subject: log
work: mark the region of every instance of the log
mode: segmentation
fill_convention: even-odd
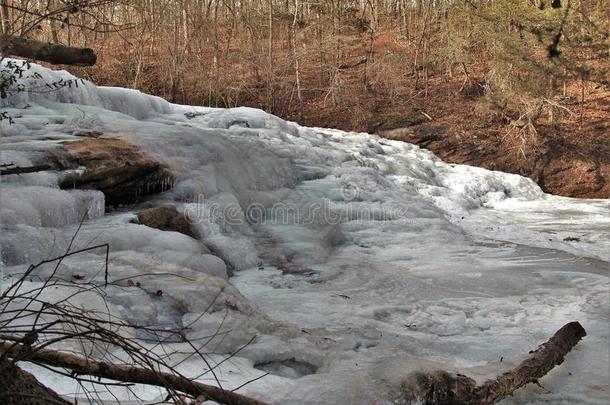
[[[366,58],[362,58],[360,61],[350,64],[342,64],[337,68],[340,70],[344,70],[353,68],[361,65],[366,63],[368,60],[368,58],[364,57]]]
[[[445,371],[440,370],[429,373],[418,372],[410,374],[403,383],[403,391],[407,400],[418,400],[425,405],[486,405],[495,403],[511,395],[518,389],[530,383],[535,383],[557,365],[561,364],[569,351],[585,336],[586,332],[579,322],[570,322],[557,331],[551,338],[536,349],[529,352],[529,356],[515,368],[504,373],[494,379],[489,380],[478,386],[472,378],[458,374],[451,375]]]
[[[44,165],[39,165],[23,167],[16,166],[14,167],[9,167],[0,169],[0,175],[23,174],[27,173],[31,173],[49,170],[54,169],[50,165],[42,164]]]
[[[179,375],[133,366],[107,363],[60,351],[49,349],[38,349],[12,342],[0,341],[0,353],[16,361],[24,361],[67,369],[79,375],[85,375],[103,378],[128,383],[144,384],[157,386],[188,394],[196,398],[201,396],[219,403],[229,405],[267,405],[267,403],[227,390],[188,379]]]
[[[58,44],[54,44],[16,36],[8,35],[2,35],[0,38],[0,53],[4,56],[12,55],[32,60],[42,61],[54,64],[85,66],[93,66],[96,62],[97,58],[93,50],[89,48],[82,48],[70,47]]]

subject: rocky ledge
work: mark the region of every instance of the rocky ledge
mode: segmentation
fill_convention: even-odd
[[[84,169],[66,177],[60,184],[61,188],[95,189],[104,192],[106,205],[116,205],[133,203],[143,196],[168,190],[173,182],[173,176],[166,166],[158,161],[146,152],[123,140],[111,138],[88,138],[80,140],[63,142],[63,149],[68,153],[59,158],[63,166],[77,166]]]

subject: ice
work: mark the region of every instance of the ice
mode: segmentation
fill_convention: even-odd
[[[0,102],[15,123],[1,122],[2,162],[25,166],[48,163],[58,143],[95,132],[97,136],[119,138],[137,145],[168,166],[176,178],[173,188],[138,204],[106,212],[101,191],[60,190],[57,185],[66,173],[49,170],[31,174],[2,176],[1,202],[3,283],[8,283],[28,265],[65,252],[85,213],[72,250],[108,243],[110,286],[105,290],[113,313],[130,322],[188,328],[188,337],[197,341],[220,330],[207,347],[224,387],[235,388],[268,370],[271,374],[239,390],[273,403],[342,404],[394,403],[403,377],[412,370],[438,368],[465,373],[480,381],[507,370],[569,320],[579,320],[589,334],[561,365],[541,381],[545,388],[530,386],[502,403],[605,403],[608,395],[610,204],[608,200],[580,200],[546,195],[531,180],[515,175],[447,163],[415,145],[331,129],[305,128],[251,108],[223,109],[180,106],[132,90],[100,87],[85,81],[47,93],[15,93]],[[188,217],[199,239],[134,223],[139,208],[174,203],[181,214]],[[57,277],[104,281],[105,249],[98,249],[68,258],[58,270]],[[64,394],[76,391],[73,383],[36,368],[35,374]],[[67,73],[31,65],[48,82],[77,80]],[[207,366],[193,358],[180,364],[180,371],[195,377]],[[163,399],[158,389],[138,387],[138,393],[150,400]],[[179,349],[173,360],[192,349],[179,342],[170,343]],[[117,388],[115,396],[136,401],[130,394]],[[44,266],[37,276],[49,277],[53,267]],[[222,360],[237,350],[241,350],[228,361]],[[215,383],[207,373],[201,380]]]
[[[161,98],[144,95],[140,92],[135,90],[96,86],[90,82],[78,78],[65,71],[52,71],[36,64],[31,64],[31,68],[27,70],[20,82],[25,84],[28,91],[12,93],[7,100],[2,102],[3,106],[24,106],[35,103],[45,104],[50,102],[100,106],[108,110],[120,112],[138,119],[147,118],[157,113],[168,113],[175,110],[170,104]],[[62,82],[67,83],[54,90],[49,90],[47,85]],[[6,57],[2,62],[4,66],[12,61]]]
[[[100,191],[62,190],[48,187],[32,186],[20,186],[14,183],[9,185],[4,185],[2,190],[0,218],[3,226],[9,227],[21,224],[40,227],[59,227],[79,222],[84,219],[98,218],[104,214],[104,196]]]
[[[27,263],[37,263],[46,259],[59,256],[66,252],[68,241],[62,229],[34,227],[22,224],[17,225],[10,229],[3,224],[2,233],[0,237],[0,243],[2,247],[1,258],[3,264],[10,266]]]

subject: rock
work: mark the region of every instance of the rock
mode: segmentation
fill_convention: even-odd
[[[139,223],[156,229],[172,231],[178,232],[193,238],[197,238],[196,234],[192,231],[190,221],[186,215],[177,211],[176,206],[169,204],[164,205],[139,211],[137,215]]]
[[[226,265],[224,261],[220,258],[216,256],[209,254],[204,254],[199,257],[195,258],[191,257],[189,261],[184,263],[183,265],[192,269],[196,271],[203,272],[207,274],[225,279],[228,279],[228,274]]]
[[[79,131],[75,131],[73,134],[74,136],[81,137],[94,138],[98,138],[105,134],[102,133],[104,132],[93,130],[83,130]]]
[[[64,142],[63,146],[68,152],[67,159],[72,163],[85,168],[85,173],[67,176],[60,184],[61,188],[97,189],[105,194],[106,205],[128,204],[137,201],[141,196],[161,192],[171,188],[173,177],[167,167],[139,148],[123,140],[110,138],[87,138],[83,140]]]

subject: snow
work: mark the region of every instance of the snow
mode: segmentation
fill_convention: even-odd
[[[79,131],[92,130],[136,144],[166,164],[177,177],[173,189],[152,198],[146,204],[172,202],[193,221],[201,240],[132,223],[137,206],[105,212],[102,192],[58,189],[62,173],[47,171],[33,174],[2,176],[1,204],[3,285],[28,265],[63,252],[84,215],[88,216],[77,236],[74,248],[110,243],[110,278],[124,283],[107,289],[107,298],[115,314],[130,322],[191,326],[188,338],[199,339],[220,327],[228,333],[209,343],[210,358],[217,364],[256,335],[256,339],[216,370],[224,387],[236,387],[270,369],[273,373],[239,390],[274,403],[340,404],[393,404],[406,373],[421,368],[456,370],[482,381],[512,366],[569,320],[580,320],[588,334],[564,362],[541,381],[545,388],[529,386],[502,403],[606,403],[609,389],[609,320],[610,204],[608,200],[579,200],[546,195],[531,180],[515,175],[446,163],[418,146],[362,134],[299,126],[251,108],[219,109],[175,105],[133,90],[98,87],[88,82],[51,92],[17,93],[0,102],[0,109],[15,117],[13,125],[1,120],[2,163],[40,164],[61,141],[75,139]],[[102,280],[104,259],[102,250],[72,257],[61,265],[60,275]],[[35,374],[65,394],[77,391],[71,382],[38,368]],[[31,65],[48,82],[77,79],[68,74]],[[207,367],[193,358],[179,365],[184,374],[197,377]],[[151,401],[163,397],[157,389],[140,387],[139,393]],[[120,398],[136,400],[118,387],[114,393]],[[142,283],[140,288],[127,288],[128,278]],[[185,344],[173,343],[182,353],[190,350]],[[163,290],[163,301],[152,298],[157,290]],[[93,301],[83,303],[98,309],[100,304]],[[200,379],[212,384],[209,374]]]

